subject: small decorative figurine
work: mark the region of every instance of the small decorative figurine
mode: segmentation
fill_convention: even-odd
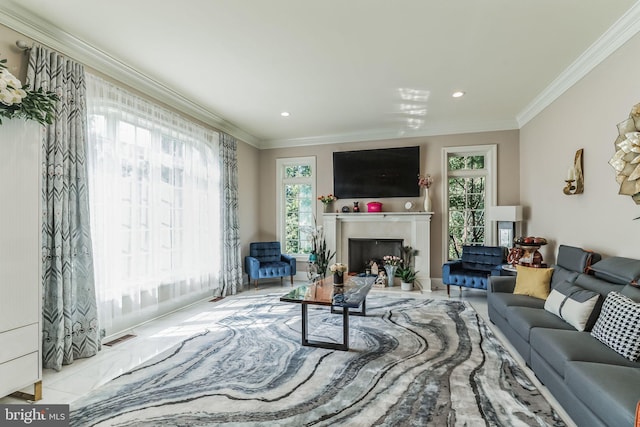
[[[360,212],[359,203],[358,201],[354,201],[353,204],[354,202],[353,212],[356,213]]]

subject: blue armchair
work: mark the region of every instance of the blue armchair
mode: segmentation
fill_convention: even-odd
[[[281,253],[281,249],[280,242],[255,242],[250,244],[250,255],[245,257],[245,270],[249,277],[249,281],[254,280],[255,288],[258,289],[258,279],[266,278],[281,277],[281,283],[284,276],[291,276],[291,285],[293,285],[293,277],[296,273],[296,261],[294,257]]]
[[[442,268],[443,283],[447,286],[447,292],[450,296],[450,285],[463,287],[483,289],[487,290],[488,278],[490,275],[497,276],[503,275],[502,264],[505,264],[507,255],[506,248],[495,246],[476,246],[464,245],[461,260],[450,261],[445,263]]]

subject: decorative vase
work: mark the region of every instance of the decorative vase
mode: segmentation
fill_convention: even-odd
[[[330,213],[331,211],[331,204],[329,203],[323,203],[323,212],[326,213]]]
[[[429,193],[429,188],[427,187],[425,187],[424,206],[425,213],[426,212],[432,212],[432,204],[431,199]]]
[[[335,273],[333,275],[333,281],[335,285],[342,285],[344,282],[344,276],[343,274]]]
[[[389,287],[393,287],[394,285],[394,279],[397,268],[397,266],[387,265],[384,266],[384,267],[387,274],[387,286]]]

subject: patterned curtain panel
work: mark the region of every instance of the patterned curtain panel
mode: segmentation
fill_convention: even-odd
[[[31,87],[55,91],[59,98],[56,121],[47,128],[47,134],[43,146],[43,215],[42,234],[43,256],[43,367],[57,370],[76,359],[95,355],[100,349],[90,226],[86,157],[86,135],[85,77],[83,66],[40,46],[34,46],[31,50],[28,67],[27,80]]]
[[[237,141],[231,136],[220,132],[221,181],[223,202],[221,206],[222,230],[223,235],[222,242],[222,251],[221,296],[235,295],[242,286],[242,270],[238,210],[238,176],[237,153]]]

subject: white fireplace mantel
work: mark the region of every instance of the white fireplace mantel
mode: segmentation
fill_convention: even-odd
[[[421,288],[426,291],[431,291],[430,266],[430,226],[432,213],[422,212],[383,212],[379,213],[323,213],[323,224],[326,242],[329,249],[336,252],[335,262],[345,262],[348,258],[348,238],[396,238],[403,239],[403,246],[410,246],[418,251],[414,259],[418,282]]]

